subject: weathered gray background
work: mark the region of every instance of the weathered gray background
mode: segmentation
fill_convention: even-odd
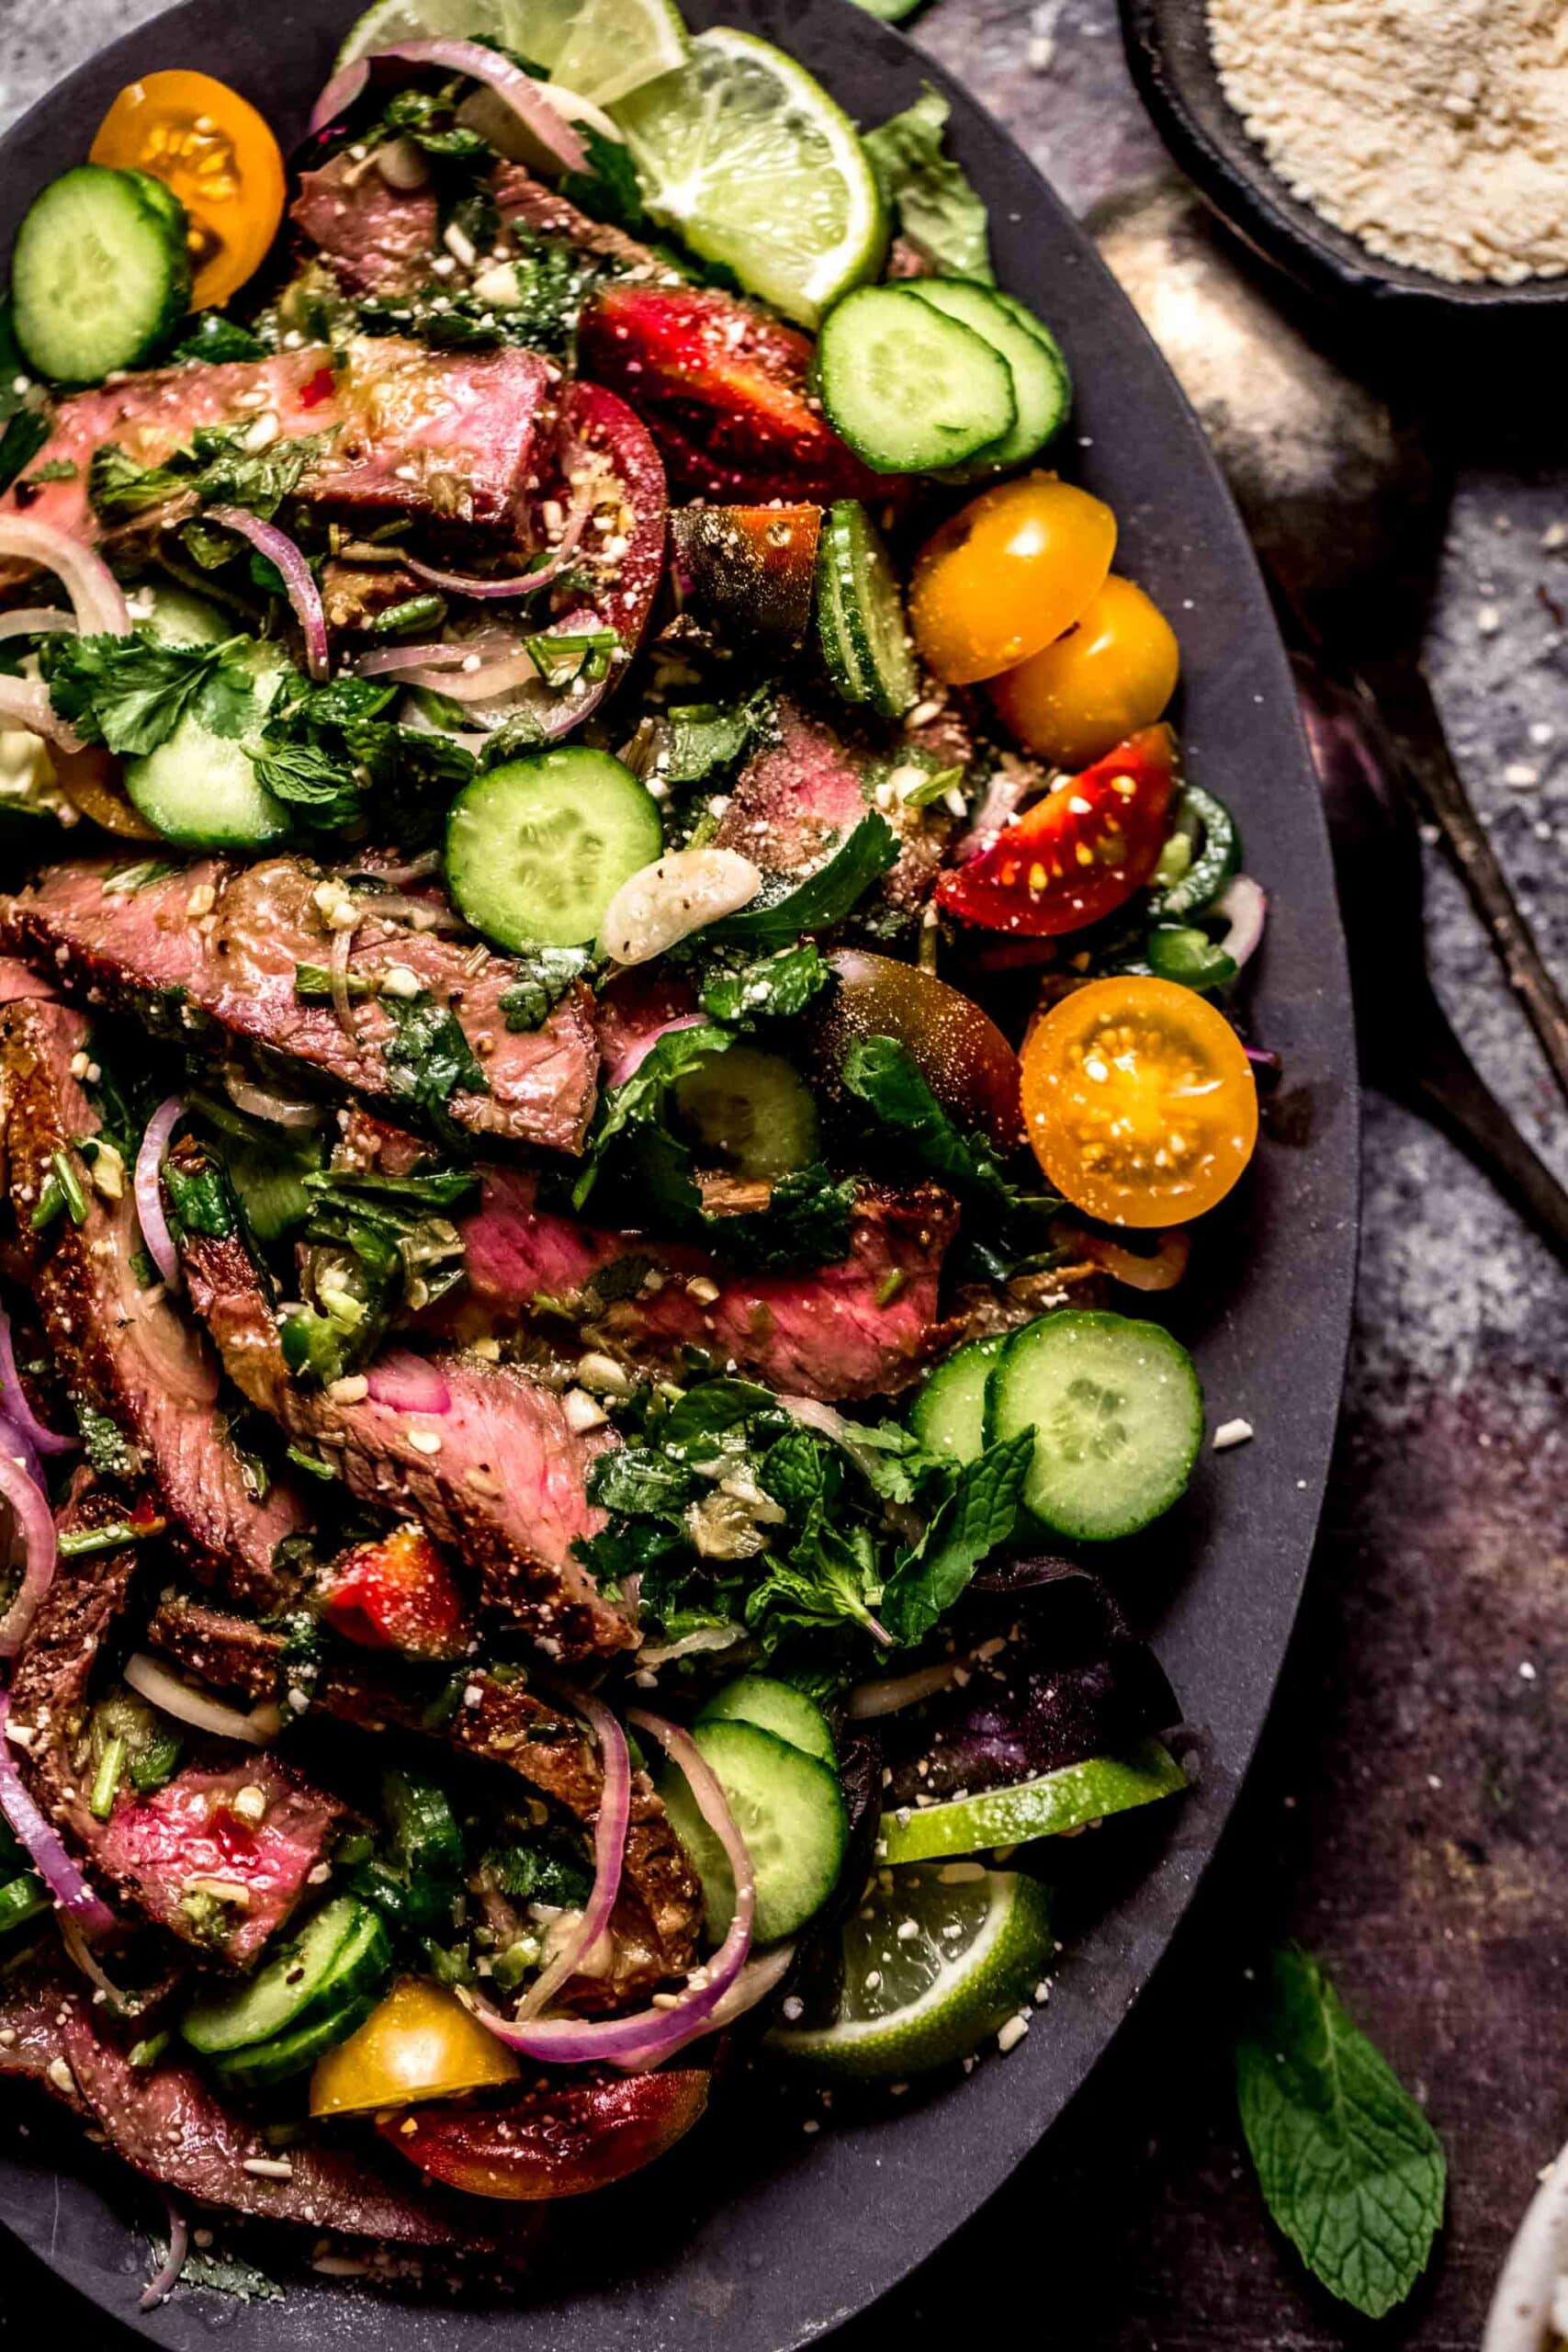
[[[861,2327],[852,2352],[964,2335],[1010,2309],[1032,2343],[1072,2352],[1306,2352],[1370,2341],[1474,2352],[1493,2279],[1538,2170],[1568,2135],[1563,1900],[1568,1889],[1568,1748],[1560,1716],[1568,1668],[1568,1283],[1457,1153],[1374,1093],[1365,1109],[1365,1240],[1357,1331],[1336,1477],[1304,1619],[1261,1764],[1213,1886],[1174,1962],[1107,2068],[1046,2152],[926,2278]],[[1287,1932],[1322,1953],[1354,2008],[1424,2098],[1450,2151],[1450,2226],[1433,2275],[1404,2314],[1375,2332],[1347,2322],[1269,2232],[1240,2151],[1229,2090],[1228,2038],[1244,1963]],[[1466,779],[1551,956],[1568,968],[1568,440],[1562,470],[1533,473],[1479,462],[1461,473],[1427,650],[1437,689]],[[934,0],[913,30],[1017,134],[1071,204],[1081,209],[1162,160],[1125,77],[1111,0]],[[1457,884],[1434,856],[1429,877],[1429,948],[1441,996],[1484,1076],[1568,1180],[1568,1124]],[[0,0],[0,127],[89,51],[155,11],[158,0]],[[13,2248],[0,2301],[0,2342],[19,2348],[54,2318],[59,2293],[24,2279]],[[97,2318],[71,2314],[81,2342],[105,2341]]]

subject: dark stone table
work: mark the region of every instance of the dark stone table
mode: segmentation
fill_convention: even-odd
[[[1568,1282],[1462,1159],[1431,1131],[1374,1093],[1366,1101],[1364,1242],[1357,1328],[1334,1481],[1303,1621],[1261,1758],[1220,1863],[1177,1951],[1087,2097],[995,2205],[911,2287],[840,2340],[846,2352],[964,2337],[1004,2301],[1035,2346],[1087,2352],[1308,2352],[1370,2342],[1474,2352],[1497,2267],[1537,2175],[1568,2134],[1564,1894],[1568,1884]],[[1321,1954],[1351,2007],[1424,2100],[1450,2155],[1450,2222],[1433,2271],[1404,2312],[1374,2332],[1317,2293],[1267,2223],[1241,2146],[1230,2088],[1229,2041],[1246,1965],[1284,1935]],[[1427,662],[1467,783],[1550,956],[1568,969],[1568,469],[1526,471],[1479,453],[1461,472],[1434,608]],[[1075,208],[1083,209],[1164,160],[1126,79],[1111,0],[935,0],[916,36],[1010,125]],[[1484,1076],[1567,1181],[1568,1130],[1548,1074],[1456,882],[1434,854],[1428,879],[1428,945],[1441,997]],[[154,13],[154,0],[0,0],[0,124],[116,32]],[[0,2307],[0,2346],[23,2352],[46,2320],[96,2346],[110,2335],[11,2248]]]

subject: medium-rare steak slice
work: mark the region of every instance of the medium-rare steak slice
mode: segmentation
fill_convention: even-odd
[[[70,1982],[58,1967],[53,1952],[40,1951],[11,1959],[0,1977],[0,2078],[33,2081],[82,2117],[92,2113],[77,2088],[68,2063],[65,2026],[80,1997],[79,1980]]]
[[[0,1138],[11,1229],[2,1247],[6,1272],[31,1295],[32,1306],[74,1400],[107,1419],[151,1481],[197,1574],[256,1606],[274,1607],[288,1599],[293,1584],[274,1566],[278,1545],[307,1523],[298,1494],[283,1481],[259,1492],[254,1471],[236,1451],[219,1404],[219,1373],[207,1344],[157,1287],[142,1289],[134,1271],[142,1249],[128,1170],[116,1173],[120,1197],[107,1199],[78,1149],[99,1132],[99,1117],[76,1072],[87,1068],[87,1019],[68,1006],[33,1000],[0,1007]],[[78,1170],[85,1212],[80,1225],[62,1212],[39,1233],[31,1227],[59,1154]]]
[[[792,875],[817,869],[873,806],[863,765],[828,727],[786,696],[780,700],[772,738],[756,752],[738,780],[715,837],[716,845],[738,851],[769,872]],[[899,856],[880,887],[890,903],[902,911],[919,910],[931,897],[942,860],[944,827],[923,809],[908,808],[892,793],[875,805],[900,837]]]
[[[343,1809],[269,1754],[246,1755],[238,1764],[190,1765],[148,1797],[122,1785],[107,1819],[96,1817],[85,1792],[92,1767],[85,1738],[95,1668],[127,1600],[139,1555],[134,1546],[64,1555],[14,1668],[8,1730],[37,1803],[81,1849],[91,1875],[112,1885],[156,1923],[190,1945],[237,1965],[253,1957],[289,1916],[322,1859]],[[67,1525],[86,1530],[126,1516],[124,1501],[107,1489],[90,1489],[66,1509]]]
[[[951,1197],[928,1183],[900,1195],[865,1187],[853,1212],[850,1253],[841,1263],[786,1274],[741,1272],[701,1248],[599,1229],[538,1206],[538,1181],[530,1170],[487,1169],[479,1206],[462,1222],[468,1280],[433,1312],[435,1324],[466,1339],[512,1333],[538,1317],[541,1329],[557,1329],[563,1309],[584,1325],[593,1341],[638,1363],[676,1365],[690,1347],[737,1364],[782,1392],[835,1402],[895,1394],[909,1385],[948,1335],[939,1315],[938,1294],[944,1254],[956,1231],[957,1213]]]
[[[598,1756],[569,1713],[516,1680],[502,1682],[477,1667],[465,1685],[464,1702],[448,1723],[432,1732],[422,1691],[376,1662],[328,1654],[310,1689],[311,1708],[375,1734],[389,1728],[436,1736],[477,1758],[502,1765],[588,1826],[596,1816],[604,1784]],[[607,1978],[579,1980],[566,1990],[570,2007],[602,2005],[607,1992],[622,2002],[643,1996],[694,1964],[702,1910],[701,1891],[648,1775],[636,1774],[623,1888],[612,1922],[613,1957]],[[286,1635],[182,1596],[170,1594],[159,1604],[146,1639],[203,1681],[258,1702],[275,1694],[285,1670]]]
[[[485,1606],[523,1627],[550,1657],[604,1656],[636,1645],[631,1618],[603,1597],[572,1547],[603,1529],[604,1516],[585,1498],[587,1471],[613,1434],[572,1430],[559,1395],[520,1372],[455,1352],[430,1358],[420,1386],[446,1401],[438,1409],[415,1409],[372,1396],[364,1374],[321,1389],[293,1379],[284,1358],[277,1320],[243,1240],[186,1233],[182,1254],[191,1297],[240,1390],[343,1478],[355,1497],[416,1521],[431,1537],[476,1566]],[[200,1164],[195,1146],[179,1147],[183,1168]]]
[[[502,1000],[518,976],[513,960],[377,914],[374,899],[300,858],[278,857],[250,865],[204,860],[130,891],[107,888],[122,866],[110,860],[55,865],[17,897],[0,899],[0,943],[35,959],[75,994],[140,1014],[151,1026],[182,1042],[219,1046],[231,1036],[291,1060],[317,1080],[379,1103],[399,1116],[437,1115],[476,1134],[579,1152],[594,1106],[598,1059],[588,990],[581,986],[561,1000],[537,1032],[509,1032]],[[377,981],[391,968],[413,976],[417,995],[355,1001],[351,1041],[330,1003],[300,1000],[295,986],[299,967],[325,965],[347,901],[359,909],[349,960],[350,979]],[[443,1097],[428,1031],[446,1009],[468,1043],[469,1066]]]

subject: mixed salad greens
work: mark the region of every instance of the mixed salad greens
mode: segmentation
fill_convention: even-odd
[[[5,1140],[0,1482],[12,1523],[1,1647],[0,2071],[33,2075],[176,2195],[390,2248],[491,2247],[485,2200],[549,2201],[636,2172],[698,2122],[731,2029],[807,2080],[890,2081],[1020,2041],[1054,1953],[1052,1892],[1071,1833],[1182,1792],[1179,1702],[1100,1577],[1187,1490],[1205,1434],[1202,1387],[1186,1348],[1122,1299],[1180,1281],[1191,1227],[1241,1181],[1258,1139],[1258,1073],[1232,996],[1265,921],[1230,812],[1178,758],[1175,633],[1115,560],[1111,508],[1055,470],[1077,356],[995,278],[986,220],[933,93],[863,134],[792,57],[739,30],[687,35],[668,0],[381,0],[355,25],[291,157],[240,94],[181,68],[138,80],[17,228],[0,358],[0,806],[20,888],[0,901],[0,1114]]]

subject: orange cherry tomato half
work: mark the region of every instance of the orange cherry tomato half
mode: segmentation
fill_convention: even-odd
[[[933,673],[947,684],[966,684],[991,678],[1028,659],[1077,623],[1105,582],[1116,545],[1116,518],[1102,502],[1049,474],[1036,473],[986,492],[942,526],[916,560],[908,613],[918,650]]]
[[[1108,758],[1056,785],[975,859],[942,876],[936,897],[943,910],[968,922],[1017,936],[1043,937],[1071,933],[1104,919],[1151,878],[1166,839],[1175,774],[1174,741],[1168,728],[1147,729],[1119,744]]]
[[[429,1981],[411,1977],[400,1981],[353,2035],[320,2058],[310,2082],[310,2113],[318,2117],[406,2107],[415,2101],[452,2098],[463,2092],[513,2083],[520,2073],[515,2057],[448,1990]]]
[[[1092,982],[1068,995],[1034,1023],[1022,1055],[1024,1121],[1031,1146],[1051,1182],[1074,1206],[1107,1223],[1145,1228],[1184,1223],[1213,1206],[1231,1191],[1251,1159],[1258,1129],[1258,1096],[1250,1065],[1235,1033],[1217,1010],[1187,988],[1146,976],[1122,976]]]
[[[433,2108],[379,2123],[382,2138],[434,2179],[468,2194],[519,2201],[551,2199],[592,2192],[634,2173],[663,2154],[697,2122],[708,2103],[709,2075],[699,2068],[679,2068],[608,2081],[563,2083],[519,2092],[511,2099],[477,2108]]]
[[[989,691],[1004,724],[1027,749],[1063,767],[1078,768],[1099,759],[1127,737],[1160,719],[1175,690],[1179,672],[1179,650],[1174,630],[1147,595],[1134,582],[1112,573],[1071,630],[991,684]]]
[[[146,172],[165,183],[187,210],[194,285],[190,307],[197,311],[224,303],[253,277],[277,235],[286,200],[285,168],[277,142],[265,119],[249,102],[221,82],[197,72],[166,71],[148,75],[122,89],[99,128],[89,154],[96,164]]]

